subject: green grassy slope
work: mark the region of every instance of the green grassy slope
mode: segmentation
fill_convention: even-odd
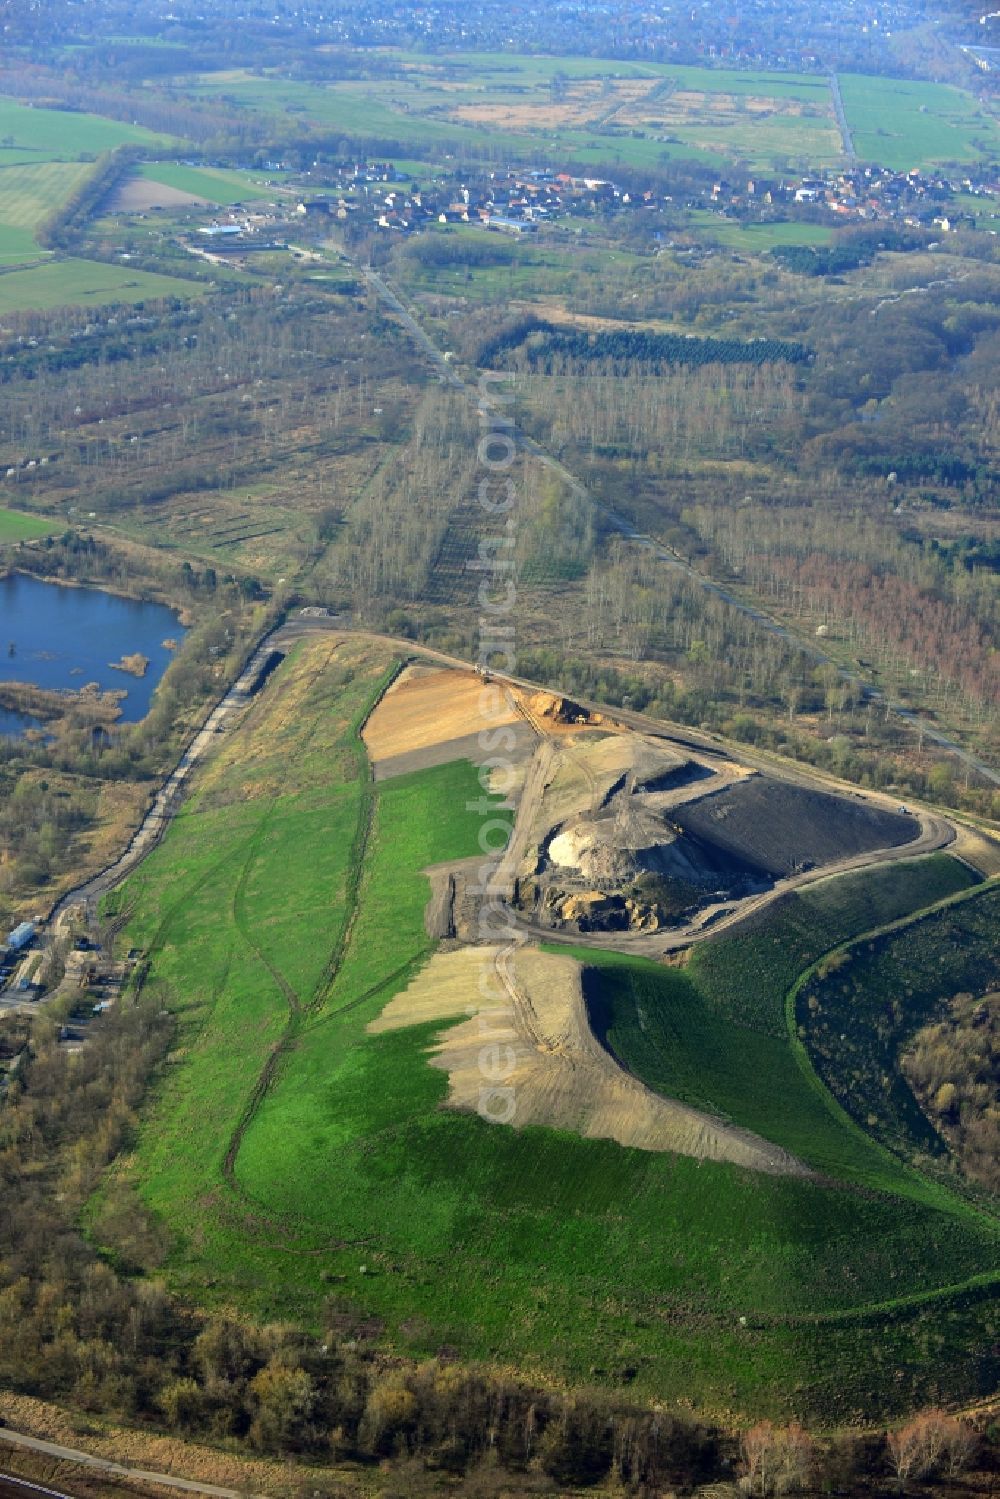
[[[169,138],[136,126],[86,113],[25,105],[7,97],[0,97],[0,168],[18,164],[51,161],[75,161],[86,155],[93,156],[119,145],[134,143],[153,147],[169,143]]]
[[[965,1209],[881,1150],[859,1130],[851,1129],[831,1106],[789,1037],[787,997],[799,974],[840,942],[974,885],[969,869],[945,855],[824,881],[786,897],[733,936],[722,936],[695,949],[684,971],[603,955],[595,959],[586,986],[594,1029],[626,1066],[655,1090],[709,1110],[782,1144],[815,1168],[870,1188],[897,1193],[962,1215]]]

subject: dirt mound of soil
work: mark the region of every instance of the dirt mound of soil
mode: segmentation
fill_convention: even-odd
[[[696,887],[715,888],[721,882],[750,877],[753,873],[741,860],[722,855],[699,838],[685,835],[679,827],[641,804],[626,805],[625,812],[581,821],[556,836],[547,848],[551,864],[605,890],[628,884],[647,873],[682,881]]]
[[[526,704],[531,713],[553,725],[602,725],[607,721],[604,715],[589,711],[567,697],[553,695],[545,692],[537,692],[526,699]]]

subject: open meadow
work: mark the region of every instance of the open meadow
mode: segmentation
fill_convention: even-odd
[[[903,171],[996,158],[1000,145],[1000,122],[981,107],[970,93],[944,84],[843,74],[840,81],[845,110],[859,160],[874,162]]]
[[[118,145],[133,144],[156,148],[170,143],[169,138],[137,126],[87,113],[26,105],[7,97],[0,97],[0,167],[23,164],[38,164],[50,161],[70,162],[97,155]]]
[[[175,297],[190,298],[200,296],[205,288],[198,283],[122,265],[72,258],[50,260],[44,264],[13,271],[0,276],[0,315],[32,308],[42,310],[65,306],[94,307],[113,302],[134,303],[152,299]]]
[[[12,509],[0,508],[0,545],[41,538],[52,533],[56,528],[55,524],[43,518]]]

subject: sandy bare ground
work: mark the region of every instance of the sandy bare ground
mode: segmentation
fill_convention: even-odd
[[[1000,838],[988,835],[964,824],[956,824],[956,839],[951,851],[957,856],[987,877],[1000,875]]]
[[[672,766],[681,767],[690,756],[674,753],[664,744],[632,732],[621,733],[581,730],[570,738],[554,739],[544,724],[544,733],[525,779],[514,833],[503,863],[503,874],[508,885],[516,875],[532,872],[538,847],[546,841],[553,829],[600,808],[623,777],[650,770],[654,765],[668,771]],[[660,812],[720,791],[754,774],[733,762],[705,763],[707,778],[652,798]]]
[[[191,193],[147,179],[137,177],[120,185],[109,204],[110,209],[127,213],[148,211],[157,208],[200,207],[212,206],[207,200]]]
[[[478,1111],[493,1122],[521,1128],[531,1125],[571,1130],[586,1138],[611,1139],[624,1146],[727,1162],[772,1174],[809,1174],[794,1157],[760,1137],[653,1092],[626,1071],[601,1047],[590,1029],[581,986],[581,966],[574,958],[511,945],[464,948],[437,953],[403,993],[395,997],[367,1030],[375,1034],[439,1020],[452,1022],[436,1041],[430,1064],[448,1072],[448,1107],[465,1112]]]
[[[764,96],[737,95],[693,90],[676,90],[665,96],[653,90],[648,95],[623,102],[615,117],[617,124],[637,126],[649,124],[651,112],[658,122],[665,125],[684,126],[703,124],[708,121],[726,124],[750,117],[759,118],[778,115],[793,120],[813,112],[808,106],[797,100]],[[832,114],[832,106],[820,112]]]
[[[479,733],[521,723],[518,713],[495,685],[485,683],[474,673],[423,666],[410,666],[402,673],[367,723],[363,737],[377,779],[385,779],[388,773],[399,774],[460,758],[485,759],[491,752],[489,745],[478,740]]]
[[[568,86],[565,99],[559,102],[550,99],[487,99],[457,104],[448,111],[451,117],[462,122],[484,124],[497,128],[514,129],[555,129],[590,124],[596,116],[616,115],[619,108],[642,100],[650,90],[649,80],[618,80],[606,86],[597,80],[574,80]]]

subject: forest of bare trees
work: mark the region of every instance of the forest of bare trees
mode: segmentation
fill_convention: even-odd
[[[994,993],[979,997],[966,994],[954,996],[944,1018],[924,1027],[914,1035],[901,1057],[902,1070],[936,1129],[946,1138],[963,1171],[993,1192],[1000,1188],[1000,996]]]

